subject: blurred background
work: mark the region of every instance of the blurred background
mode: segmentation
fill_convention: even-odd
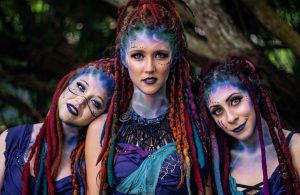
[[[0,0],[0,130],[22,123],[32,123],[41,122],[47,113],[55,87],[60,78],[69,71],[90,61],[113,55],[116,19],[118,8],[126,1],[114,0],[65,0],[61,1],[49,0]],[[227,55],[237,54],[246,56],[256,63],[264,79],[264,83],[271,91],[276,103],[286,128],[300,128],[299,118],[300,110],[300,0],[186,0],[184,1],[174,1],[182,18],[189,46],[189,52],[194,74],[198,73],[202,65],[212,60],[224,60]]]

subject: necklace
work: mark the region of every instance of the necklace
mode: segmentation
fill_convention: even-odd
[[[143,117],[138,114],[133,110],[132,106],[130,106],[128,110],[119,117],[119,120],[124,123],[130,120],[139,124],[142,125],[158,124],[164,120],[165,119],[169,119],[168,114],[168,110],[164,113],[155,118],[150,119],[146,118]]]

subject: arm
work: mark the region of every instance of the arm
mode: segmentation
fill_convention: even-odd
[[[300,150],[300,135],[299,133],[295,133],[292,138],[289,145],[290,151],[291,152],[292,160],[293,164],[298,176],[298,180],[300,181],[300,154],[299,156]]]
[[[102,114],[90,124],[87,130],[87,132],[85,144],[85,150],[86,170],[86,174],[87,182],[86,191],[87,195],[94,195],[99,194],[99,179],[98,174],[100,170],[101,164],[101,163],[96,164],[97,159],[99,154],[100,154],[101,148],[100,143],[100,139],[103,129],[107,115],[108,114]]]
[[[4,178],[5,164],[5,157],[4,155],[6,144],[5,140],[7,135],[7,131],[4,131],[0,136],[0,190],[2,189],[3,185]]]

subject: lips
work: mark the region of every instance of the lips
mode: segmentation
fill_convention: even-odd
[[[157,78],[153,77],[148,77],[142,80],[142,81],[147,84],[149,85],[154,84],[157,80]]]
[[[232,130],[234,131],[233,132],[239,133],[240,132],[243,130],[246,124],[246,122],[236,128]]]
[[[75,116],[78,116],[78,110],[74,105],[67,103],[67,108],[70,113]]]

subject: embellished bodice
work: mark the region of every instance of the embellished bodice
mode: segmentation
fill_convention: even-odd
[[[117,138],[118,142],[121,143],[131,144],[142,148],[146,150],[154,151],[167,144],[174,142],[173,136],[172,135],[172,131],[169,125],[168,113],[166,113],[156,118],[152,119],[147,119],[140,116],[135,112],[131,108],[131,110],[121,115],[120,120],[122,123],[122,125]]]
[[[24,157],[30,144],[31,137],[33,129],[33,125],[29,124],[24,124],[26,125],[21,125],[10,128],[6,131],[8,132],[5,141],[6,143],[4,155],[5,157],[5,165],[3,186],[1,190],[1,195],[11,195],[22,194],[23,186],[23,182],[22,178],[23,170],[25,162]],[[74,189],[72,183],[72,179],[70,175],[59,180],[54,182],[55,194],[58,195],[69,195],[73,194]],[[33,193],[34,187],[34,177],[30,175],[29,178],[29,190],[30,194],[35,194]]]
[[[114,179],[115,177],[114,186],[116,187],[130,176],[134,175],[143,168],[142,174],[150,167],[144,167],[146,161],[152,156],[156,155],[160,149],[165,147],[170,144],[174,145],[175,149],[173,153],[167,155],[157,170],[159,171],[157,184],[155,184],[155,194],[161,194],[165,195],[170,194],[186,194],[186,187],[184,186],[177,190],[177,186],[179,183],[181,178],[183,167],[183,161],[176,151],[176,147],[169,123],[168,112],[154,119],[147,119],[140,116],[132,110],[129,111],[121,115],[120,120],[122,124],[118,133],[116,143],[116,151],[114,167]],[[114,189],[114,194],[125,194],[115,190]],[[149,166],[153,168],[153,165]]]

